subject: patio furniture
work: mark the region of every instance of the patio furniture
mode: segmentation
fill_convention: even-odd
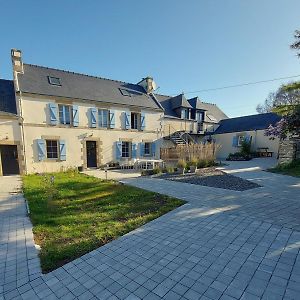
[[[164,161],[160,159],[137,159],[135,163],[135,168],[138,169],[154,169],[156,167],[163,167],[164,165]]]
[[[257,151],[258,157],[271,157],[273,156],[273,152],[269,151],[268,152],[269,148],[267,147],[260,147],[256,149],[258,150]]]

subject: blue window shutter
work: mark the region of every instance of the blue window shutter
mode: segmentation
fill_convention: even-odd
[[[103,127],[103,110],[98,110],[98,125],[99,127]]]
[[[109,127],[111,128],[115,128],[115,112],[114,110],[110,110],[109,113]]]
[[[141,130],[145,130],[146,125],[145,114],[146,113],[141,113]]]
[[[90,108],[90,127],[95,128],[97,125],[97,116],[96,118],[97,113],[97,109],[95,108]]]
[[[140,143],[140,157],[143,157],[145,153],[145,143]]]
[[[131,157],[133,158],[137,158],[137,144],[136,143],[132,143],[132,153]]]
[[[152,151],[151,149],[152,153],[152,157],[153,155],[155,158],[156,154],[156,146],[155,142],[153,142],[151,143]]]
[[[123,129],[130,129],[131,125],[131,116],[130,112],[125,112],[127,111],[123,112],[124,118],[124,122]]]
[[[115,143],[116,159],[118,160],[122,158],[122,142],[118,141],[116,142]]]
[[[238,136],[233,136],[232,145],[233,147],[237,147],[238,145]]]
[[[79,125],[79,112],[78,107],[77,105],[73,105],[72,108],[73,125],[74,127],[78,127]]]
[[[248,143],[252,142],[251,141],[251,135],[246,134],[245,137],[245,141]]]
[[[56,125],[57,123],[57,104],[53,103],[50,103],[48,104],[49,108],[49,116],[50,124],[52,125]]]
[[[36,142],[37,146],[38,160],[41,161],[45,160],[46,156],[46,145],[45,140],[41,139],[37,139]]]
[[[65,161],[66,159],[66,142],[63,140],[59,140],[59,147],[60,159],[61,161]]]

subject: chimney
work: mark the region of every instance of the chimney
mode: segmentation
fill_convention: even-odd
[[[17,73],[24,73],[23,66],[22,58],[22,54],[21,50],[16,49],[12,49],[11,51],[11,55],[13,67],[13,71]]]
[[[152,77],[148,76],[147,77],[142,79],[138,84],[144,88],[144,89],[147,93],[147,94],[151,93],[156,89],[156,85]]]

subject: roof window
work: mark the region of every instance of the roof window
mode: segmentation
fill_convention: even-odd
[[[60,78],[56,77],[48,76],[48,78],[49,84],[59,86],[61,86]]]
[[[213,115],[209,114],[207,114],[207,117],[212,121],[217,122],[217,120]]]
[[[123,89],[121,88],[119,89],[121,93],[123,96],[127,96],[131,97],[131,93],[126,89]]]

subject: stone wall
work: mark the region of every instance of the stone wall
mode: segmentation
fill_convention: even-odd
[[[279,151],[279,164],[284,163],[289,163],[296,159],[300,159],[300,138],[294,138],[292,139],[284,140],[280,142]]]

